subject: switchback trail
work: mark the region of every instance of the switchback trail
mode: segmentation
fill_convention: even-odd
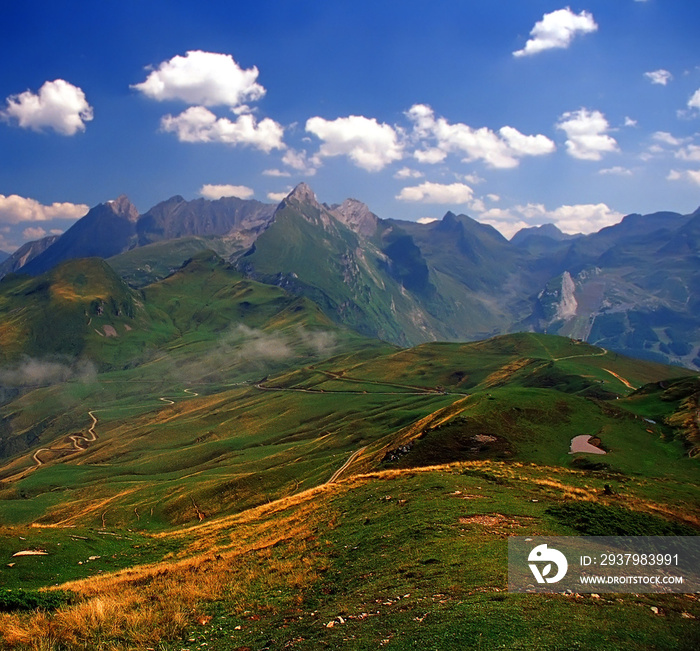
[[[571,355],[560,357],[555,357],[542,341],[533,337],[540,347],[544,349],[551,359],[553,361],[559,361],[583,357],[595,357],[604,356],[608,354],[608,350],[599,346],[595,346],[602,352],[596,353],[587,353],[579,355]],[[593,346],[593,343],[588,345]]]
[[[44,464],[39,455],[43,452],[72,452],[85,451],[89,443],[95,442],[98,438],[95,428],[99,422],[95,414],[98,411],[125,409],[132,409],[138,407],[108,407],[100,410],[91,410],[87,412],[92,421],[86,435],[78,434],[72,434],[65,437],[70,440],[72,445],[69,447],[46,447],[36,450],[32,456],[35,465],[24,471],[19,477],[23,477],[29,472]],[[191,389],[183,389],[183,392],[188,393],[192,398],[200,395]],[[169,405],[176,404],[173,400],[161,396],[159,400],[164,402]]]

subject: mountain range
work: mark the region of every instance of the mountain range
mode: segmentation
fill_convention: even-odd
[[[694,649],[700,606],[685,594],[551,595],[508,594],[508,536],[695,536],[700,529],[699,373],[617,354],[639,338],[640,353],[684,362],[697,352],[697,214],[633,216],[592,236],[566,236],[550,226],[526,230],[509,242],[492,228],[451,212],[431,224],[381,219],[356,199],[326,206],[303,184],[276,206],[228,199],[217,201],[170,199],[141,216],[125,197],[98,206],[55,241],[30,244],[14,257],[0,285],[0,540],[7,562],[0,564],[0,612],[0,648],[17,649],[156,648],[315,648],[380,648],[395,635],[394,648],[533,648],[599,648],[602,630],[621,648]],[[520,331],[465,343],[444,339],[480,338],[509,329]],[[583,337],[609,340],[605,347],[582,342]]]
[[[427,224],[379,217],[355,198],[333,205],[319,203],[310,187],[301,183],[278,205],[234,198],[185,200],[177,195],[141,214],[125,196],[96,206],[59,237],[27,244],[0,264],[0,276],[15,273],[44,274],[66,260],[99,256],[136,289],[167,276],[198,252],[211,249],[247,277],[311,299],[336,323],[347,325],[362,334],[402,346],[437,340],[475,340],[509,332],[530,331],[564,335],[645,359],[700,369],[700,209],[688,215],[666,212],[628,215],[618,224],[589,235],[566,235],[551,224],[521,230],[509,241],[496,230],[465,215],[447,212],[443,218]]]

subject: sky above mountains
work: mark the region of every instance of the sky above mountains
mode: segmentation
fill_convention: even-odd
[[[0,250],[11,251],[24,242],[66,229],[91,206],[126,193],[141,211],[177,193],[188,199],[229,195],[277,202],[301,180],[312,185],[320,201],[335,203],[352,196],[363,201],[380,217],[419,220],[440,218],[448,209],[491,224],[508,236],[524,226],[553,222],[566,232],[591,232],[620,220],[625,213],[670,210],[688,214],[700,206],[700,4],[694,0],[590,0],[572,5],[545,0],[384,1],[331,1],[187,2],[155,0],[70,1],[9,3],[0,22]]]

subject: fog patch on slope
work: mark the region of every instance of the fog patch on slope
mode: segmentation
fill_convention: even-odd
[[[330,356],[336,348],[337,340],[333,332],[322,330],[311,330],[301,327],[283,331],[270,331],[254,328],[240,323],[231,326],[221,337],[214,348],[195,360],[187,360],[182,363],[172,362],[176,365],[172,372],[184,377],[189,381],[206,379],[209,381],[230,376],[231,372],[245,374],[256,373],[265,374],[282,370],[293,362],[297,363],[306,359],[310,361]]]
[[[293,346],[288,337],[278,332],[268,333],[258,329],[251,328],[243,324],[239,324],[224,337],[225,344],[232,347],[230,354],[238,361],[252,361],[283,360],[294,356]]]
[[[85,359],[69,361],[45,360],[34,358],[26,358],[15,366],[0,368],[0,385],[8,387],[32,387],[47,386],[69,381],[94,382],[97,376],[97,367],[90,361]]]

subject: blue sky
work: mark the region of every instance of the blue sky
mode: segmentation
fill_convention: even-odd
[[[186,2],[153,0],[6,3],[0,28],[0,249],[11,251],[25,241],[65,229],[91,206],[126,193],[142,212],[177,193],[188,199],[232,194],[275,202],[301,180],[311,184],[321,202],[337,203],[349,196],[363,200],[378,216],[416,220],[440,217],[449,209],[494,225],[509,237],[521,226],[553,222],[567,232],[592,232],[630,213],[670,210],[688,214],[700,205],[700,4],[695,0],[588,0],[579,3],[533,0],[333,1]]]

